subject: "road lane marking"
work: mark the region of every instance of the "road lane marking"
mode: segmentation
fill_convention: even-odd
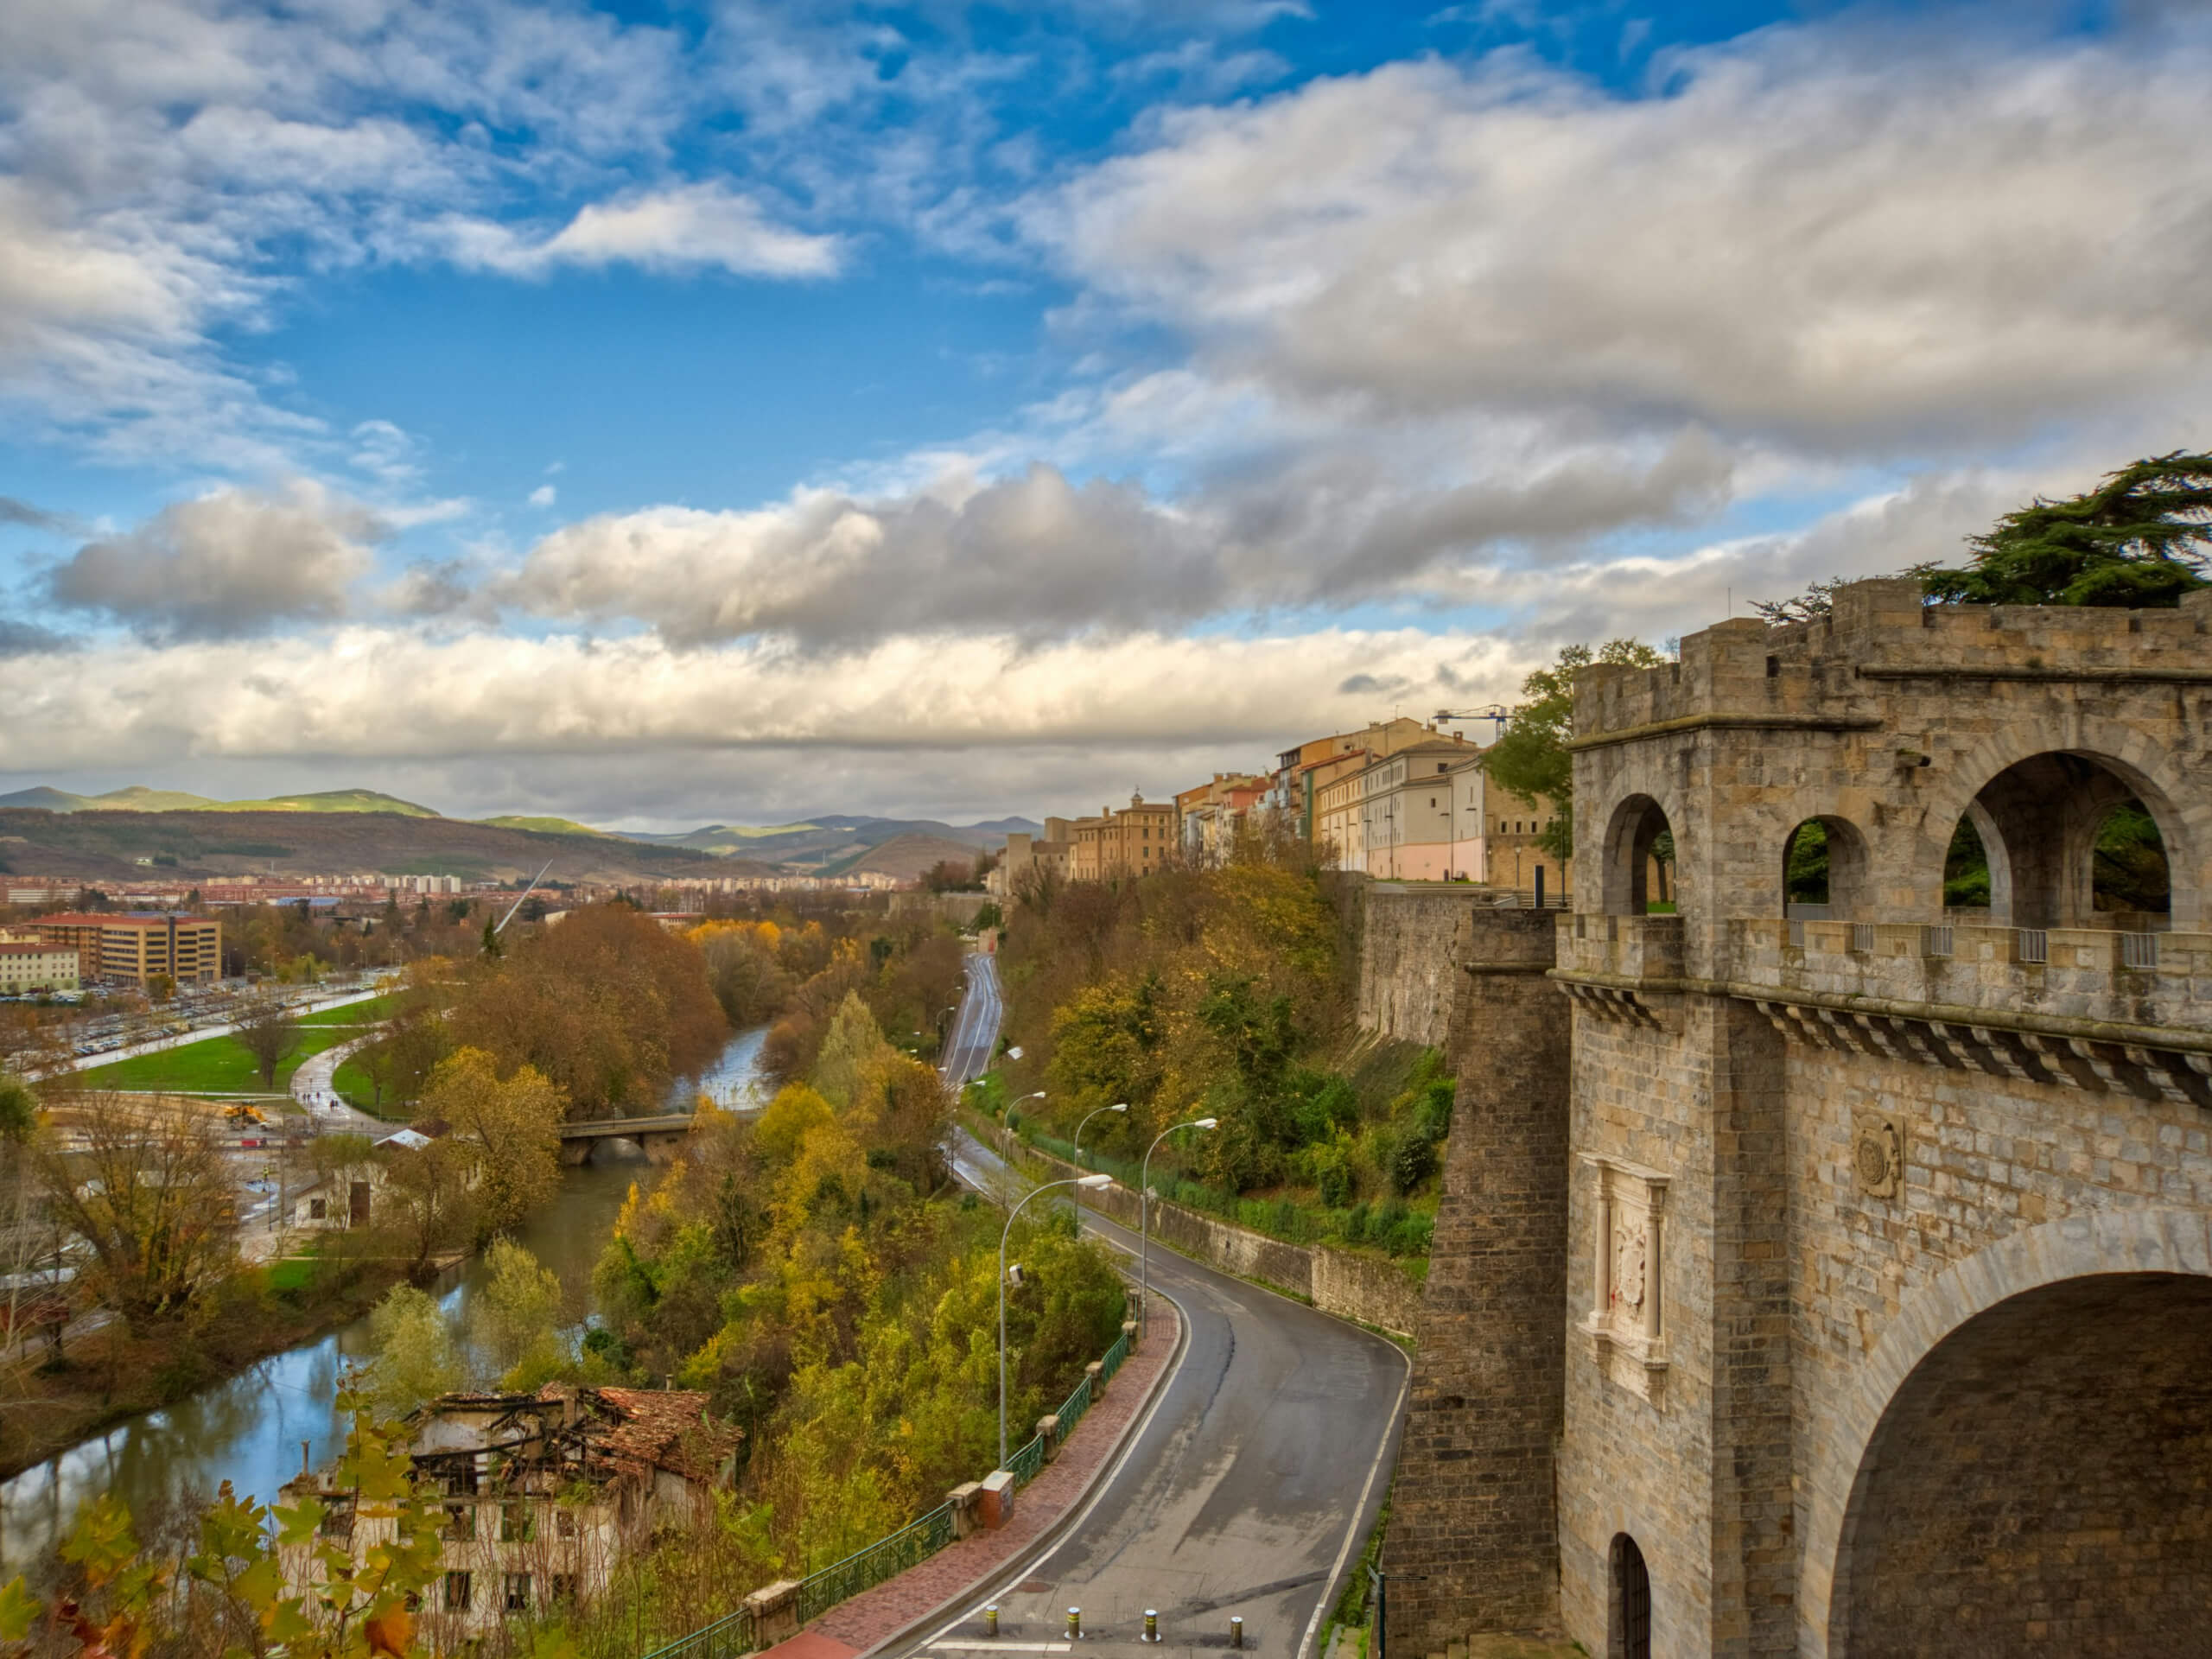
[[[1359,1539],[1361,1521],[1376,1479],[1391,1449],[1394,1433],[1386,1430],[1353,1512],[1344,1543],[1324,1586],[1323,1596],[1317,1603],[1297,1650],[1296,1659],[1308,1659],[1317,1632],[1339,1584],[1349,1557]],[[1399,1393],[1388,1421],[1394,1425],[1399,1423],[1410,1384],[1411,1361],[1393,1344],[1389,1344],[1406,1363]]]
[[[963,1652],[1009,1651],[1046,1653],[1065,1653],[1071,1650],[1071,1644],[1066,1642],[1026,1642],[990,1639],[974,1641],[938,1640],[929,1643],[931,1650]]]

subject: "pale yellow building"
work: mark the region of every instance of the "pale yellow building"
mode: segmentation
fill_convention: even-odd
[[[0,995],[13,995],[35,992],[74,990],[79,988],[79,954],[74,945],[10,939],[0,941]]]
[[[43,943],[75,950],[80,979],[123,980],[143,988],[155,975],[167,976],[176,984],[212,982],[221,977],[221,925],[211,918],[173,912],[67,912],[35,918],[30,922]]]

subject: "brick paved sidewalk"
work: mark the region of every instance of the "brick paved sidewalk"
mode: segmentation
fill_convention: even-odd
[[[851,1659],[967,1592],[978,1591],[987,1580],[1033,1544],[1086,1498],[1094,1482],[1118,1452],[1127,1433],[1146,1405],[1179,1340],[1180,1315],[1163,1296],[1141,1347],[1121,1366],[1103,1399],[1087,1412],[1056,1460],[1019,1493],[1010,1524],[995,1531],[980,1531],[868,1592],[839,1605],[802,1632],[759,1656],[763,1659]]]

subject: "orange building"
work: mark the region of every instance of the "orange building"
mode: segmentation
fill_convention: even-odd
[[[1129,808],[1119,810],[1106,806],[1098,817],[1076,820],[1071,827],[1072,842],[1071,878],[1079,880],[1096,880],[1127,875],[1149,875],[1165,866],[1176,845],[1176,810],[1173,804],[1145,802],[1141,794],[1133,794]]]
[[[42,943],[71,946],[78,952],[79,978],[123,980],[144,987],[154,975],[167,976],[177,984],[218,980],[221,976],[221,925],[213,918],[171,912],[137,912],[105,914],[87,912],[65,913],[36,918],[31,922]]]

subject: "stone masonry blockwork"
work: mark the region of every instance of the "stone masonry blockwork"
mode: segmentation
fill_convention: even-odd
[[[2212,594],[2165,613],[1923,606],[1912,583],[1874,582],[1840,589],[1832,617],[1781,628],[1738,619],[1684,639],[1677,664],[1585,671],[1576,687],[1574,912],[1554,918],[1548,972],[1522,971],[1546,954],[1529,917],[1443,888],[1366,892],[1359,1011],[1369,1029],[1445,1046],[1461,1079],[1389,1540],[1394,1639],[1417,1655],[1486,1630],[1561,1631],[1596,1654],[1847,1656],[2212,1651]],[[2132,799],[2157,823],[2171,883],[2167,911],[2125,913],[2098,897],[2090,852],[2107,815]],[[1783,859],[1796,826],[1815,819],[1827,830],[1829,896],[1811,916],[1784,907]],[[1990,905],[1966,914],[1943,907],[1944,855],[1963,818],[1988,850]],[[1674,913],[1649,913],[1648,862],[1659,832],[1672,836]],[[1613,1576],[1626,1539],[1649,1573],[1648,1629]]]

